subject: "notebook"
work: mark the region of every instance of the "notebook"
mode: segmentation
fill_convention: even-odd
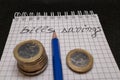
[[[0,80],[53,80],[52,56],[51,45],[52,34],[55,29],[56,32],[60,42],[60,46],[62,62],[63,72],[63,76],[64,80],[120,80],[120,72],[109,46],[109,45],[104,34],[98,15],[93,13],[93,11],[84,11],[83,13],[80,11],[76,11],[78,12],[70,11],[71,15],[68,15],[68,12],[64,12],[64,15],[61,14],[61,12],[57,12],[55,16],[54,14],[56,13],[52,12],[51,12],[49,16],[45,11],[44,15],[41,15],[40,12],[33,13],[33,12],[28,13],[24,12],[20,13],[21,12],[15,12],[14,16],[6,43],[3,53],[0,63]],[[48,58],[48,66],[46,70],[42,73],[36,76],[26,76],[20,73],[17,68],[17,62],[14,57],[13,54],[13,50],[16,45],[22,41],[26,40],[30,40],[31,39],[35,39],[39,41],[44,45]],[[94,60],[93,67],[89,72],[80,74],[72,71],[67,67],[66,60],[66,56],[70,50],[77,49],[75,48],[79,48],[87,50],[93,56]]]

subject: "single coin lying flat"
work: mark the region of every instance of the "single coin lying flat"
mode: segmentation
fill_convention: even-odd
[[[88,71],[92,68],[93,64],[93,58],[91,54],[85,50],[83,49],[73,49],[75,50],[71,50],[68,54],[66,58],[66,62],[69,68],[75,72],[82,73],[84,73]]]

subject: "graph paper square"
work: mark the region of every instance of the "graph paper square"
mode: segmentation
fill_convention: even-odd
[[[113,56],[108,44],[98,17],[95,13],[93,17],[93,15],[82,15],[80,18],[79,15],[70,15],[66,17],[67,16],[36,16],[18,17],[14,18],[12,22],[11,27],[9,34],[3,53],[0,63],[0,80],[53,80],[53,76],[52,59],[51,46],[52,32],[49,31],[49,28],[55,30],[58,36],[60,43],[61,56],[63,71],[63,76],[64,80],[120,80],[120,72]],[[26,76],[19,72],[17,66],[17,62],[14,57],[13,55],[13,51],[16,45],[22,41],[26,40],[30,40],[28,39],[35,39],[39,41],[44,45],[48,58],[48,66],[46,70],[42,73],[36,76]],[[66,62],[66,57],[69,51],[76,48],[81,48],[87,50],[93,56],[94,60],[93,67],[89,72],[80,74],[72,71],[67,67]],[[90,30],[87,29],[89,28]]]

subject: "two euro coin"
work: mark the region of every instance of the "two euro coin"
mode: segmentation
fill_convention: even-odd
[[[73,49],[75,50],[71,50],[68,54],[66,58],[66,62],[69,68],[75,72],[82,73],[84,73],[88,71],[92,68],[93,64],[93,58],[91,54],[85,50],[83,49]]]
[[[20,72],[26,75],[32,76],[30,75],[36,75],[42,72],[46,69],[48,61],[48,58],[44,47],[40,41],[34,40],[26,40],[28,41],[24,41],[18,44],[14,49],[13,54],[14,52],[14,57],[15,57],[17,61],[17,65]]]

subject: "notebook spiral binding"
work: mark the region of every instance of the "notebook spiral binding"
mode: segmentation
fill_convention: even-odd
[[[43,12],[43,15],[41,13],[42,12],[35,12],[37,13],[32,12],[26,13],[28,12],[15,12],[14,14],[14,18],[18,18],[22,16],[24,21],[25,17],[25,16],[29,16],[29,20],[33,20],[31,19],[35,16],[37,16],[37,21],[41,15],[42,16],[45,18],[44,19],[48,18],[47,17],[47,16],[51,16],[51,18],[55,18],[53,17],[56,16],[59,18],[62,16],[62,12],[50,12],[50,15],[48,15],[48,12]],[[73,11],[67,12],[69,11],[65,11],[63,14],[63,17],[64,15],[67,20],[68,17],[66,16],[71,15],[72,15],[72,18],[75,18],[75,15],[78,15],[78,17],[82,17],[82,15],[86,15],[84,16],[89,17],[88,15],[90,15],[94,17],[95,17],[95,15],[93,11],[93,10],[88,11],[84,10],[86,11],[81,12],[83,11],[76,11],[78,12]],[[56,15],[55,16],[55,14],[56,14]]]

